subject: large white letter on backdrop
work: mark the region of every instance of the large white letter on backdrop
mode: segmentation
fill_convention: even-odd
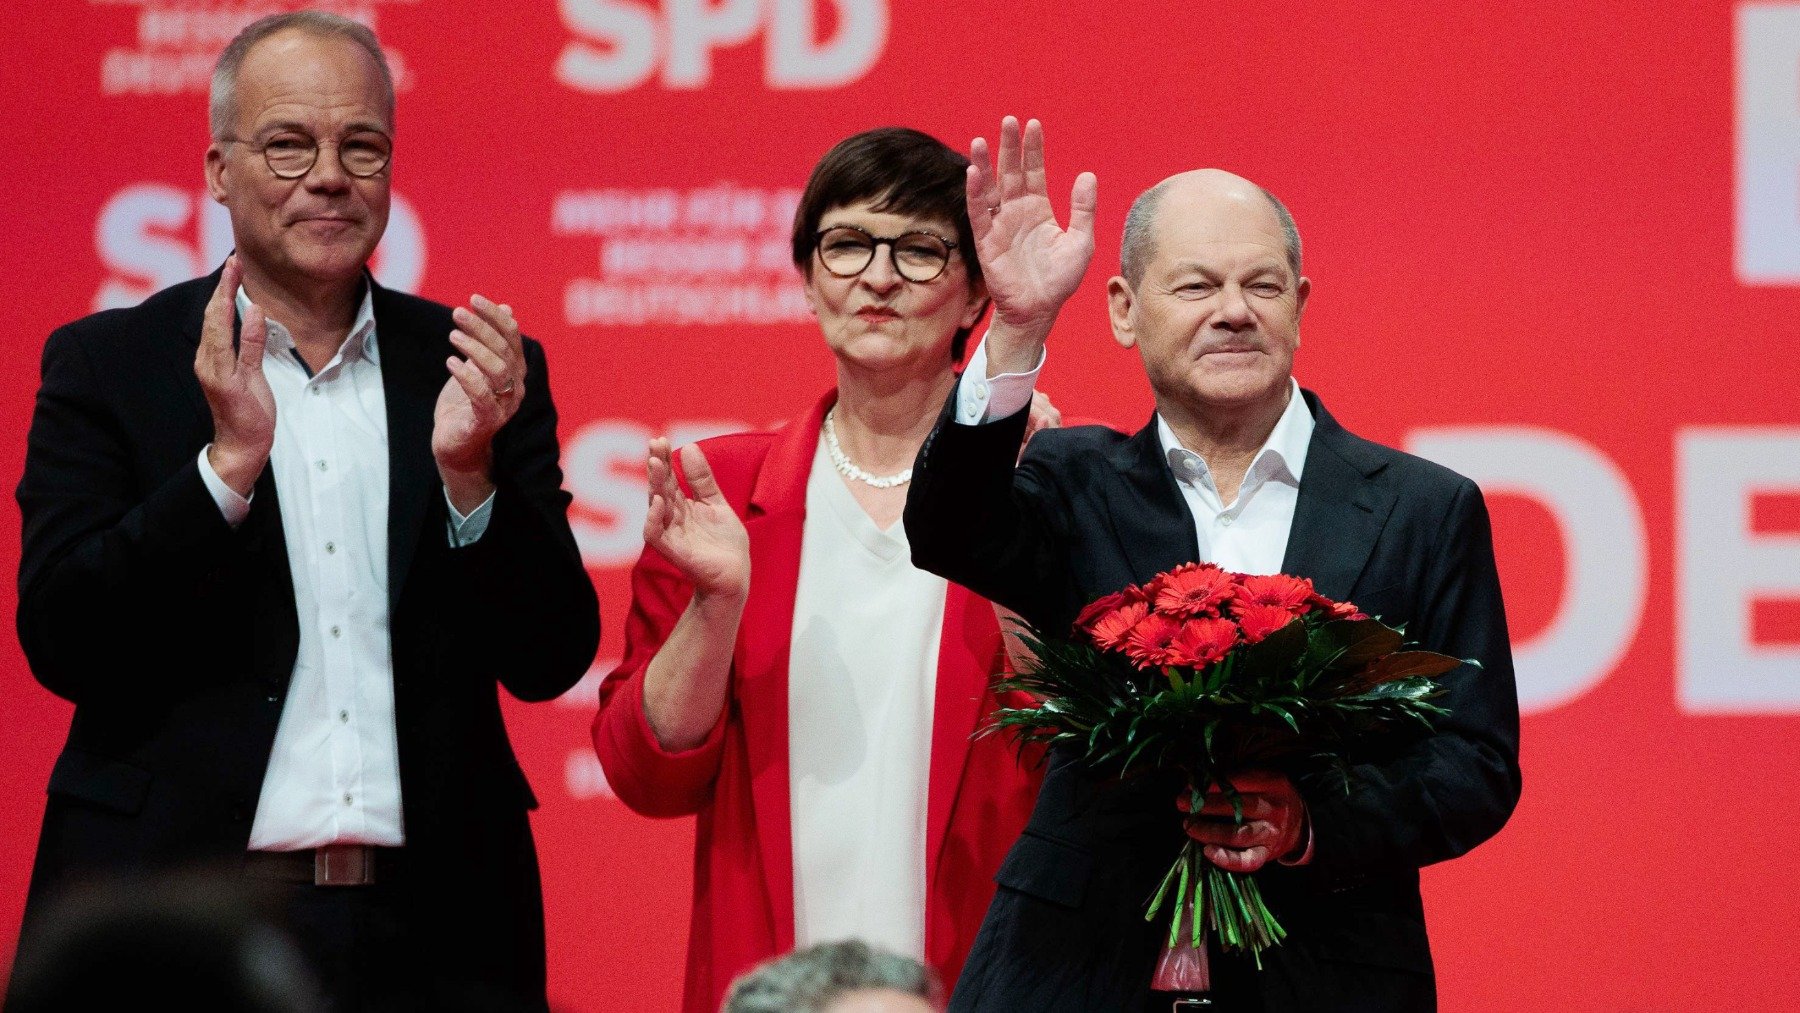
[[[627,566],[635,562],[643,547],[642,530],[647,513],[647,487],[642,468],[653,432],[643,423],[627,419],[599,419],[582,426],[565,445],[563,463],[567,487],[582,512],[598,516],[572,516],[571,527],[586,566],[597,568]],[[707,438],[751,428],[741,422],[724,420],[670,421],[665,434],[675,448]]]
[[[658,21],[653,13],[636,4],[614,0],[559,0],[565,25],[584,40],[567,44],[558,59],[555,72],[558,82],[580,91],[609,93],[628,90],[644,83],[654,71],[658,56],[657,45]]]
[[[1683,710],[1696,713],[1800,713],[1800,646],[1757,646],[1750,621],[1752,602],[1758,597],[1800,597],[1800,533],[1757,533],[1752,529],[1751,500],[1756,493],[1800,496],[1800,428],[1691,428],[1678,433],[1677,478],[1679,638],[1677,647],[1678,701]]]
[[[759,0],[722,0],[716,4],[709,0],[668,0],[665,13],[668,31],[669,47],[664,70],[664,82],[669,88],[698,89],[710,83],[712,64],[711,55],[714,48],[741,43],[751,39],[759,29]]]
[[[1528,643],[1514,643],[1514,658],[1521,711],[1543,711],[1572,701],[1605,679],[1634,640],[1646,590],[1646,534],[1639,505],[1623,472],[1595,447],[1561,432],[1531,427],[1447,427],[1415,430],[1409,435],[1408,450],[1472,478],[1485,492],[1517,495],[1538,501],[1556,518],[1565,550],[1566,579],[1561,601],[1549,627]]]
[[[100,263],[109,273],[94,295],[94,311],[134,305],[159,290],[199,274],[191,246],[169,234],[188,225],[194,207],[192,195],[180,189],[154,182],[126,186],[107,201],[97,217],[95,239]]]
[[[816,40],[817,26],[813,0],[774,0],[766,56],[766,79],[771,87],[789,89],[828,88],[847,84],[861,78],[875,65],[885,45],[889,19],[886,0],[833,0],[839,19],[838,29],[832,40]]]
[[[1758,3],[1739,6],[1736,25],[1737,153],[1737,277],[1744,284],[1800,285],[1800,5]]]

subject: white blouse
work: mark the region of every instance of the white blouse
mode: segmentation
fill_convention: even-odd
[[[913,568],[902,522],[881,531],[838,476],[821,442],[809,476],[789,667],[789,758],[796,947],[853,937],[922,960],[924,956],[927,796],[935,683],[947,584],[944,579]]]

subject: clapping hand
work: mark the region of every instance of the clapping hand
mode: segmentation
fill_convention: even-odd
[[[202,331],[194,368],[212,415],[214,437],[207,458],[216,475],[241,496],[247,496],[268,461],[274,440],[276,409],[273,393],[262,369],[268,329],[262,310],[252,304],[247,311],[235,349],[233,343],[236,297],[243,273],[235,252],[225,261],[220,280],[205,309]]]
[[[441,475],[459,512],[470,513],[492,490],[490,475],[492,439],[519,409],[527,379],[522,336],[510,307],[474,294],[468,306],[455,308],[452,317],[458,328],[450,333],[450,341],[464,358],[450,357],[445,361],[451,375],[440,392],[435,411],[431,446]]]
[[[1047,191],[1042,124],[1029,120],[1022,132],[1016,117],[1003,119],[997,162],[991,166],[987,141],[978,137],[971,144],[966,189],[967,206],[984,280],[996,314],[987,339],[990,373],[1021,372],[1035,368],[1042,345],[1060,308],[1080,283],[1093,254],[1097,182],[1093,172],[1082,172],[1073,183],[1068,230],[1059,227]]]
[[[1243,821],[1239,822],[1229,796],[1215,787],[1204,796],[1200,811],[1189,816],[1186,829],[1189,836],[1205,845],[1203,853],[1208,860],[1229,872],[1252,873],[1271,861],[1288,857],[1302,846],[1307,825],[1305,804],[1287,776],[1267,771],[1251,771],[1230,778],[1240,798]],[[1186,792],[1178,800],[1178,807],[1185,812],[1192,808]]]
[[[695,587],[696,597],[740,597],[747,595],[750,575],[749,539],[744,525],[721,492],[703,452],[696,446],[687,446],[680,451],[680,463],[693,495],[684,492],[676,478],[674,457],[666,437],[651,440],[646,467],[650,502],[643,530],[645,542],[666,557]]]

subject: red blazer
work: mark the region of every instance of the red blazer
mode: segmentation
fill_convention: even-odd
[[[692,917],[683,1008],[688,1013],[715,1013],[732,979],[757,963],[793,949],[794,925],[788,753],[788,659],[805,513],[805,491],[824,413],[836,400],[835,390],[806,415],[776,431],[723,436],[700,444],[727,500],[746,522],[752,558],[752,583],[734,652],[726,709],[704,743],[689,751],[671,754],[659,745],[643,713],[644,672],[690,600],[692,588],[663,556],[647,546],[632,573],[633,598],[623,662],[603,683],[592,738],[609,783],[621,801],[639,813],[660,818],[698,814]],[[1041,772],[1035,763],[1021,761],[1008,738],[970,738],[997,705],[988,683],[1004,654],[992,604],[953,583],[947,590],[935,699],[928,792],[926,958],[950,986],[960,971],[994,892],[992,877],[1030,814]]]

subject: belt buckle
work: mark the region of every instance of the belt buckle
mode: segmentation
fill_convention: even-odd
[[[357,886],[372,885],[375,881],[374,848],[360,844],[332,844],[315,848],[314,853],[314,886]]]

